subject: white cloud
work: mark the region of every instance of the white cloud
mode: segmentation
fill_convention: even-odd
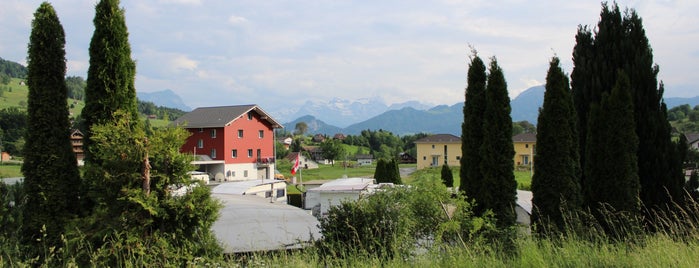
[[[228,22],[232,25],[237,26],[246,24],[249,21],[244,17],[233,15],[232,15],[228,18]]]
[[[175,55],[170,62],[170,67],[176,71],[179,70],[183,70],[192,71],[196,69],[198,65],[198,62],[193,60],[189,58],[185,55]]]

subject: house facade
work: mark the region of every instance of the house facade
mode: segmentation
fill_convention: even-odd
[[[263,179],[269,179],[274,177],[275,163],[275,144],[274,129],[283,127],[257,105],[239,105],[237,106],[205,107],[196,109],[175,120],[174,124],[184,128],[189,131],[190,135],[179,151],[193,155],[193,164],[198,166],[198,170],[208,173],[213,181],[237,181]]]
[[[436,134],[415,141],[417,152],[417,169],[421,169],[429,167],[438,167],[447,164],[451,167],[456,166],[460,166],[461,152],[461,138],[450,134]]]
[[[80,166],[84,165],[84,160],[85,154],[83,144],[84,135],[80,130],[76,129],[75,129],[71,131],[70,138],[72,146],[73,153],[75,154],[79,167]]]
[[[533,166],[534,157],[536,149],[536,133],[522,133],[512,137],[515,153],[513,161],[514,161],[515,166]]]

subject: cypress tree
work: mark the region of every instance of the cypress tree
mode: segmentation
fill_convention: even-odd
[[[39,239],[47,246],[61,246],[60,237],[68,220],[77,215],[78,193],[74,190],[79,188],[80,178],[76,159],[70,140],[70,127],[65,78],[66,69],[65,48],[65,35],[64,30],[53,7],[44,1],[35,12],[28,48],[28,67],[27,82],[29,91],[28,96],[28,122],[24,148],[24,161],[21,168],[24,178],[24,183],[27,199],[24,207],[22,231],[24,242],[30,245],[37,245]],[[41,230],[45,225],[45,231]]]
[[[377,165],[375,171],[374,178],[376,181],[376,183],[386,183],[391,182],[388,173],[387,175],[388,164],[386,160],[382,158],[380,158],[377,163]]]
[[[619,211],[640,212],[639,192],[641,187],[638,178],[637,153],[639,141],[634,129],[633,103],[630,92],[630,82],[628,76],[620,70],[618,80],[611,93],[603,92],[601,104],[592,104],[588,124],[585,173],[587,181],[584,190],[588,206],[595,211],[600,208],[600,204],[607,204]]]
[[[441,179],[445,186],[450,188],[453,187],[453,174],[450,168],[447,164],[445,164],[442,166],[441,173]]]
[[[535,173],[532,178],[533,208],[532,218],[534,222],[551,223],[563,228],[563,212],[576,210],[580,207],[582,199],[579,178],[580,171],[577,130],[577,120],[567,77],[561,68],[559,59],[555,57],[551,60],[546,79],[546,88],[543,106],[539,113],[537,129],[537,145],[534,166]]]
[[[588,118],[591,104],[599,104],[603,93],[609,93],[616,82],[618,70],[623,70],[629,78],[634,111],[634,128],[639,140],[637,155],[639,180],[641,184],[641,199],[645,206],[652,208],[665,207],[674,200],[682,200],[682,187],[684,180],[682,173],[680,151],[677,144],[673,143],[670,136],[671,128],[667,120],[667,109],[662,100],[663,85],[657,81],[658,68],[653,62],[652,51],[642,25],[642,21],[634,10],[629,10],[623,16],[616,4],[610,7],[604,2],[595,34],[585,27],[580,27],[576,36],[576,44],[573,55],[574,66],[571,83],[574,94],[574,100],[578,116],[579,126],[581,156],[586,155]],[[585,188],[587,174],[583,173],[582,184]],[[583,158],[581,162],[584,167],[587,160]]]
[[[477,200],[481,199],[480,194],[484,193],[482,183],[483,177],[480,167],[481,160],[480,149],[483,139],[483,117],[486,107],[486,67],[481,58],[474,54],[470,63],[467,78],[467,86],[465,94],[465,99],[463,111],[464,120],[462,124],[462,145],[461,143],[462,157],[460,160],[460,190],[465,194],[467,198]],[[479,208],[477,212],[482,212]]]
[[[392,159],[390,163],[391,179],[392,177],[391,182],[395,184],[402,184],[402,180],[400,174],[399,166],[397,161],[394,159]]]
[[[507,87],[504,75],[494,56],[490,64],[486,93],[486,99],[487,105],[484,113],[483,134],[483,139],[480,149],[480,154],[482,158],[480,165],[483,178],[483,196],[475,201],[485,209],[491,209],[495,214],[499,226],[512,226],[515,222],[516,216],[514,211],[517,185],[514,176],[514,147],[512,141],[512,120],[510,114],[511,110]]]
[[[100,0],[96,7],[95,17],[93,21],[95,28],[89,47],[90,63],[88,70],[87,86],[85,93],[85,106],[82,112],[84,120],[85,132],[86,162],[90,161],[93,154],[90,149],[92,143],[90,137],[92,136],[91,127],[97,124],[102,124],[113,119],[113,113],[118,110],[122,110],[130,114],[134,122],[138,121],[136,92],[134,83],[135,75],[135,63],[131,58],[131,52],[128,40],[128,33],[125,21],[124,10],[119,7],[119,0]]]

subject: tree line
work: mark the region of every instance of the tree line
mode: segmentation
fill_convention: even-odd
[[[25,154],[21,169],[25,181],[9,191],[1,185],[4,200],[13,195],[9,212],[0,218],[4,234],[0,248],[0,256],[11,256],[8,261],[35,266],[124,266],[131,260],[140,260],[139,265],[181,265],[197,257],[220,258],[222,251],[210,229],[218,214],[219,204],[211,198],[209,189],[193,182],[187,172],[191,170],[190,158],[178,152],[188,133],[180,128],[159,128],[148,134],[138,112],[134,83],[136,66],[131,54],[124,14],[117,0],[101,0],[95,5],[94,31],[89,47],[90,62],[85,91],[84,125],[86,158],[83,170],[79,170],[69,137],[70,123],[68,114],[65,48],[65,33],[53,7],[47,2],[42,3],[34,13],[28,47],[27,83],[29,90],[23,150]],[[172,191],[185,186],[185,193],[179,196]]]
[[[614,232],[617,224],[637,220],[642,228],[655,230],[674,224],[657,220],[656,216],[665,213],[679,213],[691,200],[697,189],[686,185],[682,166],[688,155],[686,140],[673,141],[665,103],[662,98],[664,86],[657,78],[660,69],[653,62],[652,51],[640,18],[634,10],[620,11],[616,3],[611,6],[603,3],[599,22],[594,33],[587,25],[578,28],[573,56],[574,67],[569,79],[560,66],[560,61],[556,55],[552,58],[546,78],[546,89],[543,106],[539,114],[537,129],[537,144],[532,182],[533,206],[532,220],[542,230],[564,230],[571,216],[588,211],[606,231]],[[514,221],[516,186],[512,173],[513,152],[510,134],[509,113],[506,85],[496,59],[492,58],[487,74],[485,65],[474,51],[468,71],[462,130],[461,189],[469,200],[476,202],[475,212],[481,215],[487,211],[494,211],[498,226],[510,226]]]

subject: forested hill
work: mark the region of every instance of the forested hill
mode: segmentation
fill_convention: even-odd
[[[2,58],[0,58],[0,78],[5,79],[4,77],[13,78],[22,78],[26,77],[27,73],[27,68],[24,66],[18,63],[10,61],[5,60]]]
[[[159,106],[150,101],[144,101],[138,100],[138,111],[145,116],[151,118],[169,120],[174,120],[187,112],[177,108]],[[0,97],[3,91],[12,91],[12,87],[9,86],[11,78],[15,78],[24,79],[27,74],[27,68],[19,63],[0,58],[0,84],[5,86],[0,89]],[[84,94],[86,86],[86,81],[83,77],[77,76],[69,76],[65,78],[68,91],[68,97],[72,100],[73,106],[81,107],[84,100]],[[0,98],[0,103],[8,101],[7,98]],[[12,104],[0,105],[0,107],[12,107]],[[17,93],[27,93],[21,89],[14,92]],[[22,96],[17,96],[26,100],[26,94]],[[17,108],[24,109],[21,105]],[[25,84],[20,86],[26,87]]]

